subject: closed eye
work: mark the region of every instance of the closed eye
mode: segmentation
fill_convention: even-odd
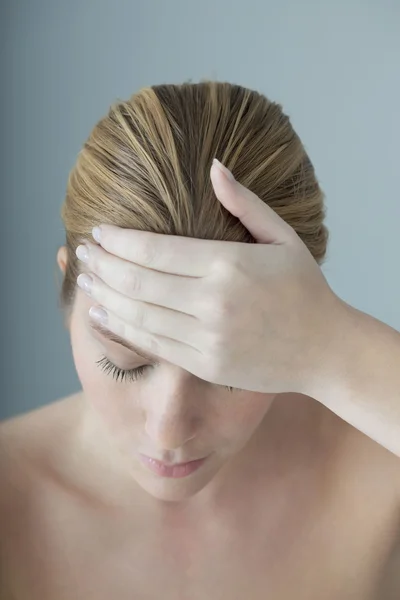
[[[130,369],[123,369],[119,367],[110,361],[107,357],[103,356],[100,360],[96,361],[96,363],[106,374],[110,374],[116,381],[124,382],[122,381],[135,381],[144,375],[147,369],[154,368],[153,365],[144,365]]]
[[[127,379],[131,381],[135,381],[144,375],[147,369],[158,365],[160,363],[156,363],[153,365],[145,365],[127,370],[118,367],[110,361],[107,357],[103,356],[97,363],[107,374],[111,374],[118,382],[120,378],[121,382]],[[91,328],[96,331],[109,340],[113,342],[124,346],[133,352],[145,359],[152,360],[152,358],[145,355],[139,348],[116,335],[100,324],[94,322],[90,324]],[[222,386],[230,392],[239,391],[245,391],[241,389],[228,386]]]
[[[105,355],[99,360],[95,363],[107,374],[111,375],[115,380],[120,382],[127,381],[133,382],[144,376],[148,369],[153,369],[155,365],[143,365],[130,369],[123,369],[112,363]],[[241,391],[241,390],[234,388],[230,386],[222,386],[230,392]]]

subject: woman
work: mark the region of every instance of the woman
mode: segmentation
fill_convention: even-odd
[[[320,271],[328,240],[322,194],[308,156],[281,107],[256,92],[223,83],[154,86],[116,104],[94,128],[71,173],[62,213],[67,241],[56,257],[64,275],[61,300],[82,391],[1,424],[1,538],[2,599],[34,600],[185,599],[392,599],[400,597],[399,523],[400,481],[395,395],[396,387],[379,362],[380,380],[370,378],[361,402],[357,402],[358,378],[346,387],[343,372],[354,374],[352,358],[365,338],[355,336],[362,319],[331,292]],[[366,317],[362,329],[369,339],[399,354],[398,333]],[[363,383],[373,370],[364,361],[359,368]],[[109,320],[94,319],[93,307],[102,308]],[[381,383],[380,413],[373,389]],[[165,337],[148,334],[156,322]],[[92,238],[92,228],[100,225],[101,238]],[[219,157],[235,176],[217,161],[209,171],[214,157]]]

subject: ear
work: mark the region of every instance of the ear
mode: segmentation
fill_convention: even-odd
[[[65,275],[68,259],[67,250],[66,246],[63,246],[58,249],[57,254],[57,263],[59,268],[63,275]],[[70,319],[71,317],[69,308],[64,310],[63,318],[64,326],[68,331],[70,328]]]
[[[58,249],[57,256],[57,262],[60,269],[64,275],[65,275],[67,264],[67,250],[66,246],[63,246]]]

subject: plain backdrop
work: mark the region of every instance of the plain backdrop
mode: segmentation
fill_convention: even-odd
[[[326,198],[331,239],[324,271],[332,287],[343,299],[400,330],[399,232],[400,222],[399,182],[400,166],[400,3],[396,0],[245,0],[141,0],[7,0],[0,7],[1,129],[1,217],[0,221],[1,265],[1,360],[0,419],[41,406],[80,389],[73,363],[68,334],[63,325],[57,299],[56,252],[65,239],[60,214],[68,175],[89,132],[116,99],[128,97],[142,86],[208,78],[223,80],[254,88],[281,103],[304,143],[313,162]]]

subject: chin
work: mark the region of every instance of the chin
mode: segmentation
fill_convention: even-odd
[[[146,482],[146,485],[144,482],[140,484],[143,489],[154,498],[157,500],[165,502],[173,502],[177,503],[187,501],[193,497],[204,488],[204,485],[191,486],[179,484],[168,484],[160,483],[157,485],[152,485]]]

